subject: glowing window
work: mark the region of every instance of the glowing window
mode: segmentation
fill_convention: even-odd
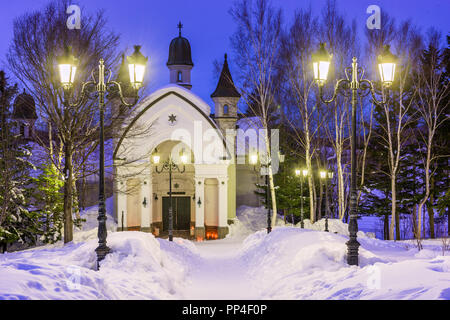
[[[178,73],[178,80],[176,81],[181,82],[182,82],[182,73],[180,70]]]

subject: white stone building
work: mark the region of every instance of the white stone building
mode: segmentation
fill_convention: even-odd
[[[123,128],[122,138],[115,141],[114,162],[115,166],[114,197],[114,216],[120,230],[139,230],[153,233],[158,236],[167,235],[169,210],[169,171],[158,173],[162,168],[164,162],[171,157],[183,173],[174,170],[172,174],[172,198],[174,235],[194,237],[198,239],[223,238],[228,232],[228,226],[236,216],[236,199],[240,199],[238,204],[256,205],[258,201],[254,193],[255,185],[259,178],[251,165],[235,165],[235,135],[226,129],[235,129],[238,118],[237,106],[240,96],[234,85],[228,66],[226,54],[221,75],[216,89],[211,96],[214,102],[215,114],[211,115],[211,107],[191,91],[191,71],[194,65],[191,58],[191,49],[188,40],[181,36],[181,32],[170,44],[167,66],[170,74],[170,84],[152,93],[143,99],[137,107],[134,119]],[[129,137],[127,133],[134,126],[151,127],[149,135],[142,137]],[[183,165],[180,160],[180,154],[189,155],[187,164]],[[157,152],[161,160],[157,166],[152,160],[152,156]]]

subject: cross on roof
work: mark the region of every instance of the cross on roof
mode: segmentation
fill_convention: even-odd
[[[179,34],[181,37],[181,30],[183,27],[182,23],[180,22],[182,21],[180,21],[177,27],[179,28]]]

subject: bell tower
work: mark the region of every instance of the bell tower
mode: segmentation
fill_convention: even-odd
[[[215,115],[214,119],[225,136],[227,129],[236,129],[237,113],[237,104],[241,96],[235,87],[228,65],[227,58],[227,54],[225,54],[223,67],[221,73],[217,87],[211,97],[213,99],[215,107]]]
[[[167,66],[170,71],[170,83],[178,84],[188,89],[192,89],[191,78],[191,71],[194,65],[192,61],[191,54],[191,49],[189,41],[181,35],[181,30],[183,26],[180,21],[178,25],[179,32],[179,36],[173,39],[170,44],[169,49],[169,58],[167,64]]]

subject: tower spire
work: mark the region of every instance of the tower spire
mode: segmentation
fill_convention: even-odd
[[[182,21],[180,21],[177,27],[178,27],[179,31],[179,35],[181,38],[181,30],[183,27],[182,23],[180,22]]]

